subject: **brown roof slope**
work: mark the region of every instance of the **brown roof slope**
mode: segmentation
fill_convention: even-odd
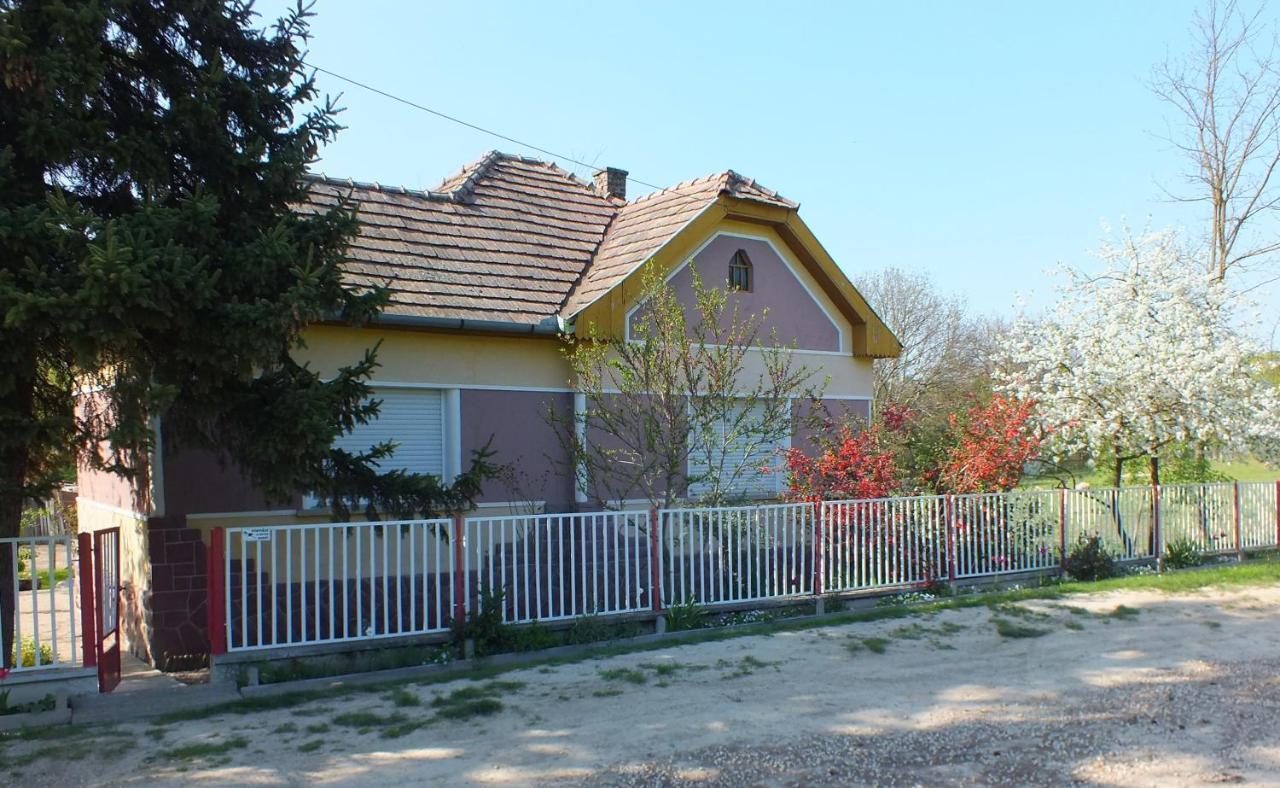
[[[533,325],[558,316],[571,317],[620,282],[722,194],[792,208],[798,205],[731,171],[691,181],[624,203],[601,196],[589,185],[551,163],[492,151],[443,181],[437,189],[427,192],[322,177],[315,177],[302,213],[329,210],[345,197],[355,205],[360,229],[349,245],[345,280],[354,287],[386,286],[391,294],[386,315]]]
[[[493,152],[444,181],[435,192],[418,192],[325,178],[315,178],[304,212],[327,210],[345,196],[355,204],[360,229],[348,248],[347,281],[355,286],[385,285],[390,291],[389,315],[533,324],[557,315],[568,293],[587,266],[617,209],[583,182],[553,164]]]
[[[723,194],[795,209],[797,204],[730,170],[688,182],[647,195],[623,206],[607,231],[593,262],[580,283],[569,296],[561,312],[566,318],[572,317],[617,285],[656,252],[674,235]]]

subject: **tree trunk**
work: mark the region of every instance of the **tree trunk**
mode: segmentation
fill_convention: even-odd
[[[1152,486],[1159,486],[1160,482],[1159,475],[1159,457],[1154,454],[1149,455],[1149,466],[1150,482]]]
[[[1157,504],[1157,498],[1154,492],[1154,488],[1158,487],[1160,483],[1159,472],[1159,456],[1153,453],[1149,455],[1149,466],[1150,482],[1153,488],[1152,508],[1153,506],[1151,527],[1149,530],[1149,539],[1148,550],[1151,555],[1156,555],[1156,530],[1155,525],[1159,514],[1154,508]]]
[[[29,454],[29,448],[24,437],[14,431],[0,439],[0,539],[17,537],[20,532],[22,508]],[[20,644],[14,644],[16,602],[14,574],[17,568],[17,546],[12,543],[0,543],[0,645],[0,669],[12,668],[13,654],[20,654]],[[20,422],[29,422],[33,414],[33,403],[36,368],[34,355],[28,354],[13,370],[12,387],[0,402],[0,413],[15,416]]]
[[[1119,488],[1121,486],[1123,466],[1123,459],[1117,456],[1114,462],[1113,475],[1113,487]]]

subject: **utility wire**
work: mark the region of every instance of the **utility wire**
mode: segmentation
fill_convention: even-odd
[[[307,67],[388,99],[471,129],[534,151],[559,159],[577,164],[589,170],[597,170],[597,166],[503,134],[431,108],[336,72],[321,67],[309,62],[303,61]],[[658,191],[664,191],[664,188],[628,175],[627,181]],[[688,199],[692,202],[703,202],[674,194],[672,195]]]

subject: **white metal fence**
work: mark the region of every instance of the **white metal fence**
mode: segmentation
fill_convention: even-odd
[[[477,610],[485,604],[501,604],[503,622],[516,623],[570,619],[587,615],[628,613],[652,608],[654,578],[650,567],[649,514],[643,511],[625,511],[468,518],[464,526],[464,575],[467,579],[466,611]]]
[[[431,520],[227,528],[224,555],[226,647],[232,651],[361,640],[445,631],[454,601],[455,554],[450,543],[450,519]]]
[[[7,651],[12,671],[23,671],[76,666],[82,662],[82,645],[77,633],[80,615],[76,582],[73,540],[69,535],[56,536],[23,536],[15,538],[0,538],[0,561],[8,565],[13,603],[13,639],[6,644],[6,631],[0,626],[0,653]]]
[[[658,558],[663,568],[663,604],[670,605],[692,600],[704,605],[722,605],[812,593],[814,507],[810,504],[782,504],[758,506],[662,510],[657,514],[662,550]]]
[[[860,592],[1021,573],[1058,571],[1065,555],[1079,539],[1096,536],[1118,560],[1148,560],[1174,541],[1189,540],[1208,554],[1278,546],[1280,531],[1277,482],[1056,490],[705,508],[477,517],[431,520],[227,529],[223,561],[225,648],[234,651],[444,632],[461,619],[500,604],[504,623],[565,620],[583,616],[629,614],[692,601],[703,606],[733,607],[822,593]]]

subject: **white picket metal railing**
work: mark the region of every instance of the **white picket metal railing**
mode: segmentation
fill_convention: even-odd
[[[803,503],[754,506],[659,510],[657,514],[661,529],[664,605],[693,602],[709,607],[812,593],[814,505]]]
[[[1065,555],[1080,539],[1096,536],[1119,561],[1151,560],[1171,542],[1187,539],[1208,555],[1280,546],[1280,484],[1267,482],[1031,491],[715,507],[531,515],[226,529],[223,562],[226,650],[236,651],[441,632],[500,600],[504,623],[568,620],[582,616],[631,614],[689,602],[711,607],[737,607],[822,593],[854,593],[1022,573],[1059,571]]]
[[[947,578],[948,550],[946,524],[946,500],[938,496],[871,499],[824,502],[821,506],[820,524],[823,561],[823,589],[828,592],[853,591],[922,583]]]
[[[79,610],[72,536],[56,536],[24,536],[13,538],[0,538],[0,560],[8,563],[12,585],[11,591],[14,602],[12,642],[5,643],[5,630],[0,627],[0,653],[9,652],[13,672],[78,666],[82,660],[82,645],[78,636]]]
[[[235,651],[362,640],[444,631],[448,628],[454,599],[455,553],[451,546],[451,519],[227,528],[224,554],[226,649]]]
[[[487,603],[497,603],[500,594],[504,623],[518,623],[569,619],[581,616],[624,613],[650,609],[653,604],[653,572],[650,566],[650,515],[643,511],[547,514],[466,518],[463,573],[467,579],[466,610],[470,612]]]

